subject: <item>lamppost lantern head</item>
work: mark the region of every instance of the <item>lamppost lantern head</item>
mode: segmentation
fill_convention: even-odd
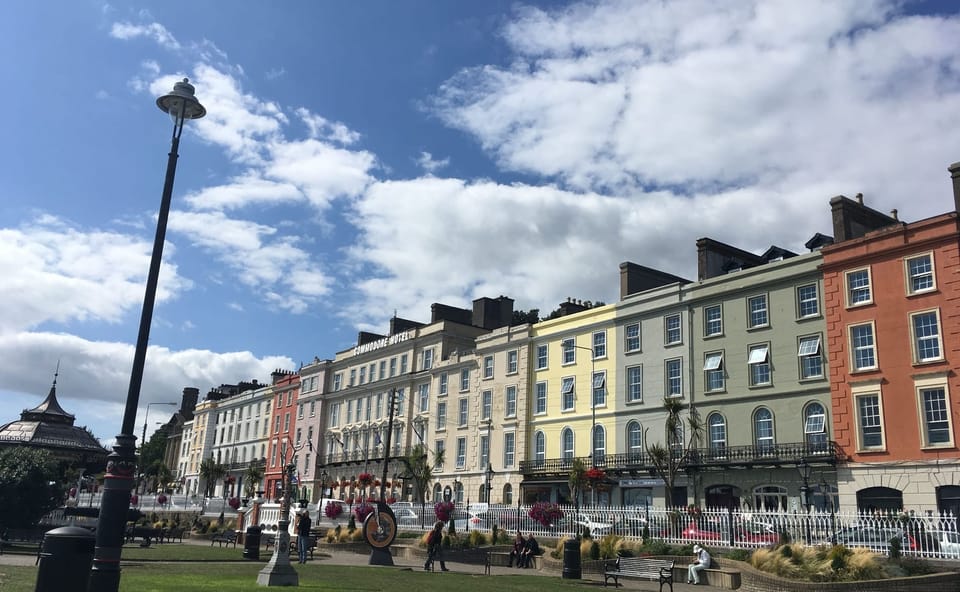
[[[201,118],[205,116],[206,110],[195,97],[195,87],[185,78],[180,82],[176,83],[172,92],[157,99],[157,106],[164,112],[170,115],[175,124],[179,124],[184,120]]]
[[[805,485],[808,483],[812,471],[812,467],[807,463],[805,459],[803,459],[797,463],[797,469]]]

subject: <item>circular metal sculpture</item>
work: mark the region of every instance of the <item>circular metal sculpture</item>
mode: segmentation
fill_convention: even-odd
[[[374,548],[383,549],[392,544],[396,537],[397,533],[397,523],[395,515],[392,509],[385,503],[381,502],[377,502],[377,507],[365,519],[363,524],[364,536],[367,542]]]

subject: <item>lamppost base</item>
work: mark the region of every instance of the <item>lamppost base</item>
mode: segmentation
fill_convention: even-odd
[[[278,531],[273,555],[266,565],[258,574],[257,581],[258,586],[299,586],[299,575],[290,563],[289,554],[290,545],[289,522],[284,520],[278,523]]]
[[[371,553],[368,564],[370,565],[387,566],[395,566],[389,548],[379,548],[373,547],[371,549]]]

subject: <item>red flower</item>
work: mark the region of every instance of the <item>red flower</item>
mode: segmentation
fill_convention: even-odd
[[[374,483],[374,477],[371,473],[367,472],[360,473],[357,478],[357,482],[363,487],[366,487]]]
[[[546,502],[536,502],[529,511],[528,515],[546,528],[550,528],[553,523],[562,518],[564,514],[557,504]]]
[[[156,500],[158,504],[163,505],[167,503],[168,499],[166,495],[162,493],[157,496]]]
[[[444,522],[449,520],[454,510],[455,506],[452,502],[445,501],[436,503],[434,508],[437,519]]]
[[[595,467],[592,467],[585,472],[585,476],[589,481],[594,482],[602,481],[607,477],[604,471]]]
[[[228,504],[229,506],[235,510],[239,508],[240,506],[240,499],[236,497],[234,497],[229,499]]]
[[[354,508],[354,513],[358,521],[362,523],[366,518],[373,510],[373,506],[367,503],[362,503]]]
[[[329,518],[334,519],[338,517],[342,514],[343,510],[342,505],[338,503],[332,502],[328,502],[324,509],[324,514]]]

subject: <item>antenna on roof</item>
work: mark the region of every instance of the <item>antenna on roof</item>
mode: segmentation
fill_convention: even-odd
[[[59,358],[57,362],[53,383],[54,388],[56,385],[59,371],[59,367],[60,361]]]

